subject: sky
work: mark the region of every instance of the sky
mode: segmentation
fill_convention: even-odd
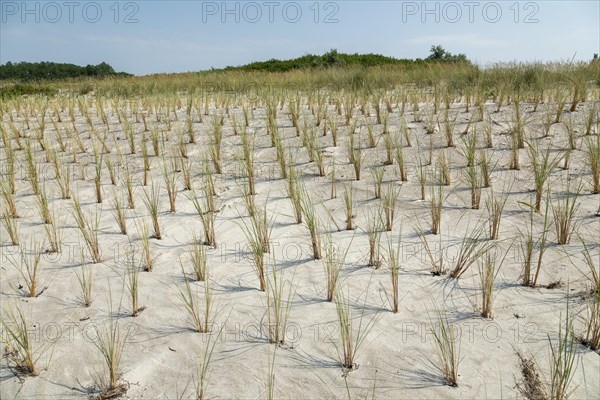
[[[471,60],[483,66],[498,62],[587,60],[600,51],[600,0],[560,1],[365,1],[280,1],[276,0],[240,1],[176,1],[154,0],[131,1],[101,0],[92,1],[68,0],[46,1],[0,0],[0,63],[26,61],[49,61],[82,65],[107,62],[117,70],[139,75],[193,71],[243,64],[260,60],[293,58],[306,54],[322,54],[332,49],[347,53],[376,53],[399,58],[426,58],[432,45],[440,45],[452,53],[464,53]]]

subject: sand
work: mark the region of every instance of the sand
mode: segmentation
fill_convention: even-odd
[[[339,329],[335,303],[325,302],[325,272],[322,260],[313,260],[307,226],[296,224],[265,125],[265,108],[257,107],[249,127],[256,133],[257,205],[266,204],[273,221],[270,272],[274,259],[282,277],[292,282],[294,292],[285,344],[277,348],[273,370],[275,398],[520,398],[516,385],[521,379],[517,352],[535,357],[544,376],[549,376],[549,339],[555,341],[569,305],[576,333],[582,330],[590,285],[582,258],[583,245],[575,235],[567,245],[558,245],[552,225],[537,288],[521,287],[522,264],[520,231],[524,232],[530,220],[526,204],[532,201],[533,178],[526,150],[521,150],[521,171],[508,170],[511,105],[494,114],[495,104],[485,104],[493,121],[494,148],[487,151],[494,161],[493,188],[482,189],[481,209],[471,210],[460,131],[464,129],[469,116],[461,103],[454,103],[451,112],[458,112],[455,140],[457,147],[445,149],[444,133],[425,134],[424,123],[414,122],[408,107],[406,115],[414,146],[405,148],[409,182],[399,183],[397,164],[385,166],[384,183],[401,186],[393,231],[381,234],[383,257],[389,241],[401,240],[400,303],[397,315],[389,307],[390,271],[385,262],[377,269],[367,265],[369,248],[365,230],[368,210],[378,205],[369,169],[386,161],[383,139],[372,149],[368,147],[366,127],[359,128],[366,159],[361,181],[356,181],[346,153],[348,130],[331,105],[328,113],[338,118],[340,144],[332,148],[331,135],[319,137],[329,164],[335,161],[338,197],[330,199],[330,177],[320,177],[287,116],[287,107],[279,113],[278,123],[285,147],[295,154],[298,169],[323,221],[323,227],[340,249],[348,251],[339,284],[353,305],[354,328],[368,326],[364,339],[356,354],[356,366],[352,371],[343,370],[338,359]],[[48,347],[38,360],[39,374],[34,377],[17,376],[5,357],[0,363],[0,398],[82,398],[98,393],[99,377],[106,376],[102,359],[94,343],[96,328],[106,327],[112,318],[128,336],[119,366],[121,381],[130,386],[124,398],[194,398],[194,383],[209,334],[194,331],[177,291],[185,286],[179,259],[188,271],[192,233],[202,236],[202,224],[177,175],[177,212],[169,213],[160,160],[153,156],[152,173],[164,196],[159,219],[163,240],[150,239],[155,261],[153,272],[139,272],[139,303],[147,308],[133,318],[125,285],[127,248],[132,245],[140,255],[136,221],[150,221],[142,200],[141,154],[128,155],[128,146],[114,110],[107,108],[111,129],[128,162],[136,164],[136,210],[128,210],[129,236],[121,235],[112,213],[113,190],[124,197],[122,182],[113,188],[104,167],[102,180],[103,204],[95,204],[93,155],[86,119],[78,115],[75,125],[90,153],[77,155],[81,168],[73,168],[72,188],[80,198],[84,211],[100,210],[99,237],[103,261],[99,264],[85,263],[93,272],[93,304],[83,308],[76,272],[81,270],[80,249],[85,249],[71,214],[71,201],[62,200],[49,163],[44,162],[44,153],[34,145],[50,201],[64,227],[63,252],[42,255],[41,285],[46,288],[40,296],[28,299],[18,288],[24,279],[8,260],[19,255],[3,227],[1,231],[1,302],[5,311],[18,303],[28,319],[35,348]],[[269,365],[275,345],[268,342],[264,330],[267,295],[259,290],[242,227],[242,218],[248,218],[239,189],[241,144],[226,118],[222,148],[224,174],[215,176],[217,207],[216,228],[217,248],[207,248],[210,285],[214,291],[214,348],[207,378],[206,398],[267,398]],[[491,191],[509,193],[497,245],[497,256],[506,256],[495,283],[493,320],[480,317],[481,291],[477,262],[459,280],[430,274],[431,266],[416,231],[422,229],[435,250],[443,246],[445,265],[452,267],[463,238],[488,219],[485,202]],[[580,148],[572,152],[569,172],[556,167],[549,180],[553,195],[561,194],[568,176],[583,183],[576,216],[577,231],[589,243],[597,265],[600,219],[596,214],[600,197],[591,193],[590,175],[581,139]],[[426,160],[431,138],[435,154],[445,150],[451,166],[452,184],[446,188],[440,235],[430,235],[426,201],[420,201],[417,161],[417,139]],[[459,333],[460,358],[458,387],[449,387],[443,379],[431,329],[436,320],[436,310],[442,310]],[[17,196],[21,242],[31,251],[31,242],[46,246],[43,227],[25,171],[22,151],[17,151]],[[573,399],[599,398],[600,356],[577,344],[576,369],[570,386]],[[198,144],[186,144],[193,166],[194,184],[200,194],[201,159],[208,156],[209,117],[202,123],[194,123]],[[355,193],[355,231],[344,231],[343,186],[352,183]],[[539,139],[544,105],[533,114],[531,104],[522,105],[529,122],[526,131]],[[539,140],[558,149],[567,145],[564,125],[553,125],[550,138]],[[176,147],[178,130],[185,129],[185,109],[180,109],[164,148]],[[396,108],[389,121],[390,130],[398,132],[401,118]],[[130,115],[137,139],[141,140],[143,124]],[[582,118],[586,102],[573,113],[565,112],[564,118]],[[148,124],[164,131],[165,124],[148,115]],[[15,125],[29,135],[20,116],[14,110]],[[540,231],[543,217],[534,214],[534,231]],[[230,107],[229,112],[243,121],[240,107]],[[49,123],[45,134],[51,139],[57,132]],[[192,288],[202,294],[202,283],[191,282]],[[355,112],[359,127],[364,119],[357,108]],[[557,288],[546,289],[544,285],[561,281]],[[382,125],[373,125],[380,140]],[[102,125],[92,110],[95,122],[101,131]],[[62,111],[63,120],[68,122],[68,112]],[[212,107],[211,113],[224,113]]]

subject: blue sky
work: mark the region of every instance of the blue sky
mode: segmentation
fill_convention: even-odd
[[[273,58],[291,58],[308,53],[321,54],[333,48],[341,52],[371,52],[402,58],[426,57],[432,44],[440,44],[453,53],[464,53],[472,60],[483,65],[500,61],[551,61],[572,59],[587,60],[600,51],[600,1],[436,1],[261,1],[135,1],[69,0],[47,1],[0,0],[0,62],[39,61],[67,62],[82,65],[108,62],[117,70],[140,74],[193,71]]]

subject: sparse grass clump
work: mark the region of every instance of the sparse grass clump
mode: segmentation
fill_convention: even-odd
[[[450,274],[451,277],[457,279],[461,277],[469,268],[473,264],[487,253],[490,248],[492,243],[483,238],[484,234],[484,226],[482,225],[475,228],[470,234],[466,233],[461,243],[455,264]]]
[[[170,207],[169,211],[172,213],[176,213],[176,207],[177,187],[176,183],[177,181],[175,173],[175,162],[172,163],[171,167],[167,166],[167,162],[163,158],[163,176],[164,180]]]
[[[436,185],[432,186],[430,199],[428,202],[428,210],[430,217],[431,221],[431,225],[430,232],[435,235],[440,234],[440,229],[442,216],[443,204],[445,199],[443,192],[443,185]]]
[[[522,277],[522,285],[527,286],[536,287],[543,264],[543,257],[547,248],[547,239],[550,223],[548,212],[550,208],[548,198],[546,202],[545,212],[543,218],[543,228],[536,241],[534,237],[533,226],[534,208],[531,207],[529,226],[525,234],[519,230],[519,231],[523,239],[521,246],[521,248],[524,260],[524,269]],[[537,263],[534,267],[534,251],[537,246],[538,254]],[[535,274],[531,275],[535,266]]]
[[[302,198],[301,187],[299,183],[295,166],[290,162],[288,167],[289,169],[287,176],[286,183],[286,192],[291,202],[293,207],[295,220],[297,224],[301,224],[303,220],[302,217]]]
[[[381,246],[380,241],[383,230],[383,221],[380,209],[371,208],[367,213],[366,231],[369,244],[369,260],[368,265],[377,268],[381,266],[380,248]]]
[[[502,219],[502,215],[508,198],[508,194],[501,195],[497,195],[491,190],[491,195],[486,201],[486,207],[488,214],[489,238],[495,240],[499,238],[500,228],[501,223]]]
[[[126,211],[123,207],[116,192],[113,192],[113,196],[111,201],[113,208],[113,215],[118,226],[119,226],[119,230],[122,235],[127,235]]]
[[[267,281],[266,298],[267,308],[266,312],[267,320],[267,337],[270,343],[281,345],[285,344],[285,340],[290,312],[293,301],[294,291],[292,282],[284,278],[283,270],[278,270],[274,264],[271,276]]]
[[[398,199],[400,191],[400,186],[397,186],[393,183],[388,183],[386,190],[382,194],[382,205],[385,222],[385,228],[387,232],[392,231],[396,213],[396,206]]]
[[[354,225],[353,221],[355,216],[354,213],[354,200],[353,202],[354,194],[354,190],[351,184],[348,186],[344,186],[344,190],[343,197],[345,209],[346,219],[346,230],[354,230]]]
[[[264,292],[267,287],[267,283],[265,271],[265,254],[269,254],[269,245],[271,225],[268,219],[265,205],[264,209],[258,210],[250,217],[250,223],[242,219],[243,224],[242,228],[246,237],[254,268],[259,281],[259,290]]]
[[[455,387],[458,386],[458,369],[460,362],[460,333],[457,333],[454,325],[449,322],[446,315],[440,310],[437,310],[437,317],[435,322],[431,321],[433,327],[429,329],[433,335],[439,362],[438,367],[447,385]]]
[[[302,206],[302,210],[305,223],[309,231],[314,260],[315,259],[322,259],[321,245],[321,241],[320,237],[321,233],[321,222],[311,198],[306,189],[303,189],[302,200],[301,198]]]
[[[121,376],[121,360],[125,346],[129,336],[129,330],[120,325],[118,321],[112,316],[112,308],[109,312],[108,322],[93,324],[96,334],[94,338],[93,343],[101,355],[107,375],[107,377],[101,378],[99,384],[101,391],[96,398],[100,399],[109,398],[122,395],[126,392],[129,387],[127,383],[120,382]]]
[[[93,301],[93,270],[86,266],[82,264],[81,271],[75,271],[81,292],[81,301],[84,307],[90,307]]]
[[[202,333],[210,332],[212,328],[213,313],[212,310],[213,305],[212,290],[208,279],[204,279],[204,298],[203,305],[200,304],[200,298],[198,290],[194,290],[186,276],[182,266],[182,273],[184,277],[185,286],[184,289],[177,287],[178,295],[191,321],[193,327],[197,332]]]
[[[153,227],[154,231],[154,238],[161,240],[162,236],[159,222],[158,218],[161,208],[161,204],[160,187],[153,182],[151,184],[150,190],[144,190],[144,195],[143,200],[146,207],[152,220]]]
[[[98,237],[98,230],[100,219],[100,215],[97,210],[94,215],[85,216],[82,210],[79,198],[73,197],[72,210],[72,214],[76,222],[77,227],[87,247],[93,262],[94,263],[99,263],[102,261],[100,247]]]
[[[18,260],[13,257],[8,258],[9,262],[17,269],[24,281],[24,285],[19,286],[24,288],[25,294],[29,297],[36,297],[42,294],[45,289],[42,285],[40,280],[43,269],[43,263],[40,262],[41,258],[41,246],[33,242],[32,240],[28,249],[21,245],[19,247]]]
[[[325,258],[322,260],[325,268],[326,286],[326,301],[331,302],[334,298],[337,291],[337,286],[340,274],[343,268],[346,256],[349,248],[348,248],[343,252],[336,246],[332,239],[330,234],[326,235],[327,240],[325,246]]]
[[[191,259],[192,271],[192,275],[196,281],[204,281],[207,276],[207,257],[205,248],[200,239],[193,233],[192,240],[192,247],[190,251]]]
[[[569,243],[573,232],[576,228],[576,225],[574,221],[575,215],[579,206],[578,199],[581,187],[575,188],[574,192],[571,192],[569,183],[567,184],[565,196],[553,203],[552,208],[554,218],[555,230],[558,243],[563,245]]]
[[[135,252],[130,252],[126,256],[126,268],[125,285],[127,289],[131,303],[131,317],[137,317],[145,308],[139,306],[139,267],[138,263],[135,258]]]
[[[587,312],[584,318],[584,329],[582,333],[576,337],[579,343],[599,353],[600,355],[600,288],[595,292],[594,292],[588,301],[587,308]]]
[[[399,309],[399,276],[401,256],[400,249],[401,251],[401,240],[399,240],[397,244],[395,250],[393,245],[391,239],[388,243],[388,250],[386,256],[387,264],[390,270],[391,285],[390,294],[388,295],[391,309],[393,313],[398,313]],[[401,239],[401,231],[399,236]]]
[[[575,338],[573,334],[573,321],[569,314],[568,307],[569,305],[567,300],[567,312],[565,320],[560,321],[557,340],[554,344],[548,335],[549,346],[551,351],[550,364],[550,375],[548,392],[549,398],[558,400],[567,399],[572,393],[570,389],[572,379],[578,364],[575,363],[577,357],[577,353],[575,347]]]
[[[512,246],[511,244],[508,249],[504,251],[504,255],[498,263],[499,253],[495,249],[487,251],[479,260],[479,273],[482,292],[482,300],[481,315],[485,318],[493,318],[494,285],[497,276],[504,261]]]
[[[561,158],[560,154],[550,159],[550,146],[547,147],[545,151],[541,151],[536,142],[528,142],[528,153],[530,158],[534,180],[535,196],[535,202],[534,204],[536,212],[540,212],[542,198],[543,196],[544,187],[550,175],[559,162]]]
[[[188,197],[192,202],[201,220],[204,230],[204,244],[209,246],[216,247],[216,242],[215,227],[214,227],[216,216],[216,212],[211,210],[211,201],[212,197],[211,188],[205,185],[205,195],[203,199],[203,202],[197,197],[195,189],[192,189]]]
[[[19,236],[19,225],[16,218],[12,217],[10,212],[8,206],[4,205],[2,208],[2,217],[0,220],[5,228],[10,238],[11,242],[13,246],[19,245],[20,241]]]
[[[349,301],[349,294],[345,294],[341,289],[338,289],[335,296],[336,309],[339,327],[339,339],[337,347],[339,360],[342,367],[346,370],[352,370],[358,367],[356,363],[357,354],[359,353],[365,340],[374,324],[377,314],[374,314],[368,321],[364,321],[366,305],[363,305],[357,318],[355,317]],[[356,326],[356,318],[358,321],[358,326]]]
[[[5,345],[4,354],[8,361],[15,369],[20,374],[36,376],[39,372],[37,365],[40,357],[48,350],[50,343],[43,343],[34,349],[37,340],[33,333],[35,332],[30,323],[26,318],[19,306],[6,309],[2,306],[0,317],[0,325],[4,333],[0,337],[0,343]]]
[[[596,194],[600,193],[600,132],[596,132],[591,138],[590,135],[585,137],[587,161],[589,166],[592,177],[592,193]]]

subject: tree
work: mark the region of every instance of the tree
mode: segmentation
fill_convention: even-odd
[[[436,45],[432,45],[430,51],[430,56],[426,59],[433,60],[442,60],[449,56],[450,54],[446,52],[446,50],[440,45],[434,46]]]
[[[440,45],[432,45],[430,51],[431,54],[427,57],[427,60],[443,61],[452,62],[468,62],[467,58],[465,54],[461,53],[455,55],[447,51]]]

